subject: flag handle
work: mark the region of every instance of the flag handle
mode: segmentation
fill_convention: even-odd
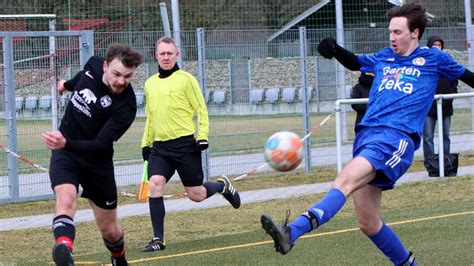
[[[144,161],[142,173],[142,176],[140,184],[139,191],[137,195],[137,199],[140,201],[144,201],[148,200],[149,194],[148,174],[147,171],[148,161]]]

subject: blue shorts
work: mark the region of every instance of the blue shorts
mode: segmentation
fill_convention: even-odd
[[[414,142],[405,132],[387,127],[376,127],[372,128],[366,127],[358,127],[353,146],[353,158],[358,157],[362,157],[368,160],[376,172],[376,176],[369,184],[380,188],[384,190],[392,189],[397,180],[406,172],[412,163],[414,155]]]

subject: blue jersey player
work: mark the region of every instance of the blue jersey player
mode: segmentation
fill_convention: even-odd
[[[273,238],[276,251],[286,255],[292,248],[298,238],[329,221],[343,206],[349,196],[353,197],[359,227],[394,265],[416,265],[413,253],[409,252],[394,231],[381,221],[380,212],[382,191],[393,188],[394,184],[406,171],[412,163],[414,152],[420,145],[423,125],[434,96],[439,77],[445,77],[451,80],[457,78],[474,88],[474,74],[455,61],[448,55],[435,48],[423,48],[418,46],[427,22],[424,8],[418,3],[392,7],[386,14],[390,20],[389,31],[391,46],[373,54],[358,56],[340,46],[331,38],[324,39],[318,46],[318,52],[324,57],[330,59],[334,57],[349,70],[376,73],[370,92],[367,112],[362,121],[356,128],[356,136],[353,147],[353,160],[348,163],[337,177],[326,196],[289,224],[279,225],[273,222],[270,216],[266,214],[261,215],[262,228]]]

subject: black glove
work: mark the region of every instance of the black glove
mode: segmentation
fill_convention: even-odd
[[[208,148],[209,144],[207,140],[198,140],[196,143],[196,150],[199,151],[199,152],[204,150]]]
[[[148,161],[150,154],[151,148],[147,146],[145,147],[143,147],[142,150],[142,156],[144,161]]]
[[[326,38],[322,40],[319,44],[317,49],[318,49],[319,54],[324,57],[324,58],[331,59],[335,56],[336,50],[336,45],[338,45],[335,39],[331,38]]]

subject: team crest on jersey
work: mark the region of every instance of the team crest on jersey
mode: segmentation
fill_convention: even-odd
[[[107,108],[108,107],[112,104],[112,100],[110,96],[108,95],[104,95],[106,96],[101,97],[100,102],[103,108]]]
[[[87,88],[83,89],[84,90],[79,91],[79,93],[87,104],[90,104],[91,102],[96,103],[97,99],[97,98],[91,90]]]
[[[414,61],[412,61],[414,65],[423,66],[426,62],[424,58],[422,57],[418,57],[414,59],[412,60]]]

